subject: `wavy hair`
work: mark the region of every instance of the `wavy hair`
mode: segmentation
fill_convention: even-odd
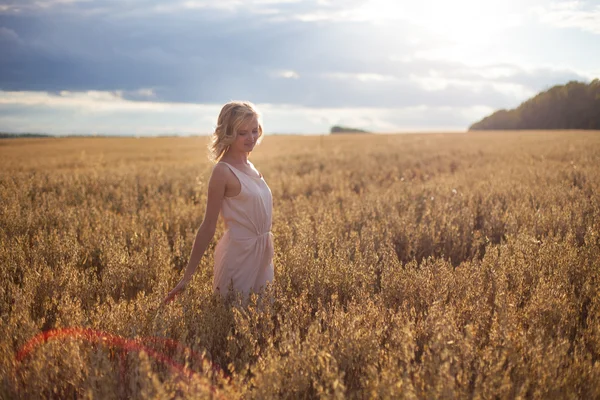
[[[236,138],[238,129],[244,122],[253,117],[257,118],[259,125],[259,137],[256,143],[260,143],[263,133],[263,129],[260,114],[255,105],[247,101],[231,101],[223,106],[220,112],[215,130],[211,137],[211,141],[209,145],[209,158],[214,162],[218,162]]]

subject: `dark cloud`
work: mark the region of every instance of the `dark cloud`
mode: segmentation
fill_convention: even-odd
[[[128,99],[140,99],[134,92],[142,88],[153,88],[156,100],[185,102],[220,103],[235,98],[249,98],[262,103],[281,103],[317,107],[401,107],[425,104],[432,106],[458,106],[485,105],[495,107],[513,105],[515,97],[501,91],[461,64],[426,60],[394,61],[392,56],[412,53],[414,49],[405,39],[419,31],[408,24],[401,27],[369,24],[365,22],[298,21],[293,15],[318,11],[332,12],[344,6],[340,1],[317,7],[317,2],[265,5],[256,12],[248,8],[233,12],[227,9],[212,8],[182,9],[179,2],[133,1],[80,2],[57,7],[39,8],[40,1],[28,1],[7,3],[22,10],[19,14],[8,12],[0,17],[0,52],[4,55],[0,61],[0,89],[11,91],[35,90],[48,91],[122,90]],[[509,78],[497,78],[498,82],[518,83],[527,87],[538,87],[568,75],[568,71],[537,71],[530,73],[521,70]],[[453,79],[443,90],[428,91],[408,77],[433,70],[441,72],[442,78]],[[377,82],[350,78],[354,74],[380,74],[394,78]],[[296,71],[298,79],[278,77],[278,71]],[[456,78],[468,83],[477,80],[483,82],[475,87],[457,84]],[[335,74],[347,74],[345,79],[335,78]]]

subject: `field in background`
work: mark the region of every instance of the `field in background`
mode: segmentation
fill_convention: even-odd
[[[203,214],[210,170],[204,138],[130,138],[6,139],[0,144],[0,397],[113,398],[166,398],[210,396],[209,384],[217,398],[515,398],[600,398],[600,132],[489,132],[485,133],[410,135],[267,136],[252,157],[273,191],[276,283],[269,289],[270,300],[244,307],[225,304],[211,294],[213,241],[187,291],[174,302],[163,309],[157,305],[180,278]],[[88,327],[133,339],[152,336],[172,338],[202,354],[223,372],[181,351],[168,351],[168,357],[198,373],[188,381],[143,352],[125,351],[80,340],[54,340],[38,347],[18,364],[13,354],[39,331],[62,327]]]

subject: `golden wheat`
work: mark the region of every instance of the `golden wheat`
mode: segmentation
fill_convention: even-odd
[[[252,157],[273,191],[276,281],[262,297],[253,297],[249,304],[221,301],[211,291],[213,241],[188,289],[174,303],[162,308],[157,306],[181,276],[203,215],[211,166],[206,158],[206,138],[127,138],[7,139],[0,142],[0,397],[5,398],[418,398],[600,398],[600,134],[596,132],[500,132],[492,133],[400,135],[367,135],[311,137],[268,136]],[[205,357],[204,363],[191,356],[189,350],[161,349],[162,353],[195,373],[189,380],[144,351],[134,351],[76,338],[47,341],[17,363],[14,354],[38,332],[67,327],[91,328],[132,340],[151,337],[171,338]]]

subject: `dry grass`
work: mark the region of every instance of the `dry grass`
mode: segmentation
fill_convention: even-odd
[[[240,398],[600,398],[600,134],[596,132],[506,132],[433,135],[298,137],[268,136],[252,157],[273,190],[276,280],[268,294],[270,300],[242,306],[223,303],[211,293],[213,242],[188,290],[173,304],[157,310],[159,302],[180,278],[204,211],[207,181],[211,167],[206,158],[204,138],[126,139],[28,139],[0,141],[0,398],[188,398],[203,397]],[[143,353],[119,353],[118,349],[77,340],[53,340],[38,348],[19,365],[13,353],[41,330],[73,326],[88,327],[129,338],[156,336],[173,338],[201,353],[232,375],[230,380],[176,351],[168,355],[199,373],[187,381]],[[212,395],[206,384],[219,387]]]

